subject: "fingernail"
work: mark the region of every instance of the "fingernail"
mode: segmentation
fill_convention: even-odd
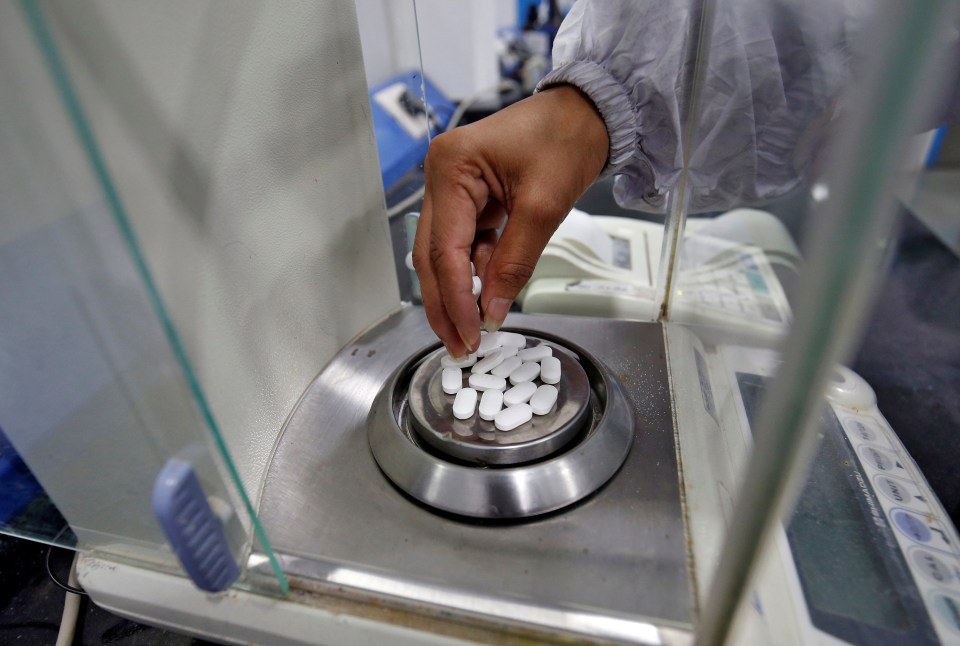
[[[484,323],[484,328],[489,332],[496,332],[502,324],[509,310],[511,304],[510,300],[502,298],[493,298],[488,303],[485,310]]]
[[[479,344],[479,332],[477,338],[472,342],[462,335],[461,336],[462,341],[466,347],[467,353],[473,353],[477,348]]]

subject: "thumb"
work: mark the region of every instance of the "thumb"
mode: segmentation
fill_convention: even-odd
[[[484,317],[483,324],[488,331],[494,331],[501,326],[513,301],[532,275],[538,260],[550,238],[566,215],[565,211],[545,212],[532,209],[516,208],[509,217],[498,242],[491,255],[484,272],[481,305]]]

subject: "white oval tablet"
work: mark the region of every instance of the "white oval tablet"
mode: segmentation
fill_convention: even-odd
[[[505,431],[510,431],[527,422],[532,419],[532,408],[527,404],[518,404],[518,405],[506,408],[496,415],[495,420],[495,425],[498,430]]]
[[[453,413],[455,418],[460,419],[467,419],[473,416],[477,405],[478,393],[474,388],[463,388],[457,394],[453,406]]]
[[[477,353],[481,357],[492,351],[501,347],[500,338],[500,332],[490,332],[492,333],[482,334]]]
[[[468,381],[470,387],[479,391],[494,390],[504,390],[506,387],[506,381],[503,377],[499,377],[488,374],[471,374]]]
[[[482,287],[482,282],[478,276],[474,275],[472,278],[472,286],[471,293],[476,300],[480,296]]]
[[[499,349],[497,350],[493,350],[471,367],[471,373],[478,374],[488,373],[493,369],[499,366],[505,359]]]
[[[462,381],[462,373],[460,369],[456,368],[444,368],[441,375],[441,383],[443,391],[447,394],[454,394],[461,390],[463,386]]]
[[[503,404],[508,407],[529,402],[538,389],[535,383],[529,381],[520,383],[506,391],[503,396]]]
[[[509,376],[514,370],[522,365],[521,361],[516,355],[503,359],[501,363],[491,370],[491,374],[505,378]]]
[[[519,348],[512,346],[505,345],[498,348],[504,358],[512,357],[517,355]]]
[[[536,362],[526,362],[509,374],[509,378],[510,382],[515,385],[520,383],[533,381],[535,379],[540,375],[540,364]]]
[[[540,360],[541,368],[540,379],[546,384],[555,384],[559,383],[561,376],[561,365],[560,360],[556,357],[551,356]]]
[[[526,339],[522,334],[511,332],[501,332],[501,342],[503,346],[509,346],[523,349],[526,344]]]
[[[469,354],[458,360],[447,354],[441,357],[441,366],[444,368],[456,368],[461,369],[470,367],[477,362],[477,354]]]
[[[552,356],[552,348],[546,344],[524,349],[518,352],[518,356],[525,362],[535,361],[539,361],[547,357]]]
[[[485,390],[480,400],[479,407],[479,414],[481,419],[490,421],[494,420],[495,416],[501,411],[503,402],[503,392],[498,390]]]
[[[541,385],[535,392],[529,402],[532,412],[537,415],[544,415],[550,412],[556,402],[558,395],[558,391],[555,386],[547,384],[548,385]]]

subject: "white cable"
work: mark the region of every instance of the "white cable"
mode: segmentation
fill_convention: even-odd
[[[63,612],[59,631],[56,643],[56,646],[71,646],[73,642],[81,600],[81,596],[70,592],[66,592]],[[78,586],[76,571],[77,560],[79,553],[74,556],[71,566],[68,581],[68,585],[74,587]]]
[[[510,79],[504,79],[494,86],[482,90],[461,101],[444,130],[449,131],[455,128],[459,123],[468,109],[479,100],[486,97],[492,92],[498,93],[511,90],[521,91],[520,84]],[[421,199],[424,194],[425,188],[421,186],[418,190],[387,210],[387,217],[393,217],[401,213]]]

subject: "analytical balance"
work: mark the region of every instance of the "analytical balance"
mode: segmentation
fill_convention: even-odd
[[[448,643],[534,640],[688,644],[718,607],[737,620],[730,640],[740,643],[960,642],[960,579],[956,531],[876,406],[867,384],[833,362],[832,339],[851,336],[825,306],[789,307],[779,271],[797,266],[792,247],[751,236],[741,241],[689,222],[699,241],[683,245],[682,200],[659,231],[605,221],[611,262],[586,239],[556,242],[523,301],[527,310],[538,300],[599,314],[661,321],[512,313],[505,328],[554,347],[570,378],[559,414],[514,440],[478,427],[447,429],[430,404],[439,345],[419,308],[399,301],[354,7],[351,3],[290,3],[264,12],[256,2],[231,7],[229,19],[212,3],[168,2],[142,6],[0,4],[0,74],[9,92],[0,93],[0,149],[10,174],[0,173],[5,218],[0,226],[0,294],[16,308],[3,308],[3,429],[70,525],[37,529],[10,525],[4,531],[80,548],[79,579],[96,603],[127,617],[222,641],[269,643]],[[748,572],[748,564],[724,561],[726,536],[737,536],[743,484],[765,412],[782,377],[805,373],[773,351],[790,319],[800,335],[811,311],[830,321],[826,336],[802,345],[818,370],[829,371],[826,405],[814,374],[791,393],[816,395],[798,414],[822,408],[820,453],[794,513],[757,557],[750,586],[729,597],[709,592],[726,571]],[[195,502],[220,524],[243,577],[225,593],[201,592],[187,579],[150,506],[156,479],[171,458],[192,466],[203,493]],[[831,188],[842,205],[845,187],[874,166],[853,163]],[[663,266],[679,270],[665,293],[674,298],[674,319],[658,291]],[[854,274],[870,266],[861,248],[843,257]],[[853,298],[859,294],[834,271],[830,288]],[[882,138],[852,137],[884,144],[903,138],[891,121]],[[728,286],[737,298],[738,315],[723,300]],[[919,60],[911,79],[928,79]],[[859,160],[887,158],[883,147]],[[647,235],[646,256],[633,249]],[[818,257],[813,272],[832,268]]]

